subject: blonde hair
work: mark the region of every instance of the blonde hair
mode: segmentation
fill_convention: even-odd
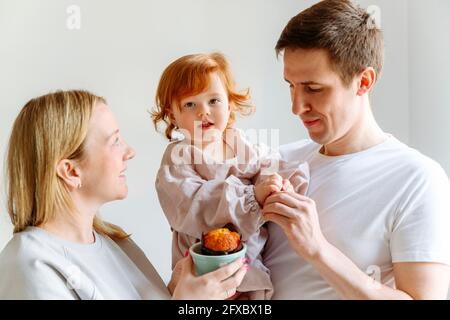
[[[210,84],[209,74],[217,71],[227,92],[231,108],[231,112],[227,124],[227,128],[231,126],[235,120],[235,111],[242,115],[250,115],[256,107],[250,103],[250,90],[248,89],[241,93],[236,91],[235,84],[228,61],[224,55],[220,53],[213,53],[209,54],[197,54],[187,55],[180,58],[171,63],[164,71],[159,82],[155,99],[156,105],[151,114],[155,129],[157,129],[157,125],[162,121],[166,124],[165,135],[169,140],[172,138],[172,133],[175,128],[169,118],[169,114],[173,104],[178,105],[183,98],[190,95],[196,95],[207,89]]]
[[[7,152],[7,163],[6,170],[7,208],[14,227],[14,233],[19,232],[30,226],[38,226],[55,218],[59,210],[65,209],[74,212],[76,209],[65,183],[57,176],[56,169],[58,163],[63,159],[82,160],[85,155],[85,140],[87,135],[89,122],[95,105],[99,103],[107,103],[104,99],[86,91],[58,91],[31,100],[24,106],[15,121],[12,129]],[[123,239],[129,236],[119,227],[103,221],[96,215],[94,219],[94,228],[97,232],[116,239]]]

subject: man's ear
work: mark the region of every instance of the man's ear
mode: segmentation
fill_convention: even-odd
[[[361,96],[369,92],[372,88],[376,81],[376,72],[373,67],[368,67],[360,74],[359,78],[357,91],[357,95]]]
[[[80,173],[78,168],[75,164],[73,160],[63,159],[57,164],[56,169],[56,173],[59,178],[62,179],[69,189],[71,191],[78,189],[82,186]]]

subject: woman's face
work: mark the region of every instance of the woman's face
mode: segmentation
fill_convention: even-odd
[[[127,161],[134,157],[134,150],[125,143],[120,134],[117,123],[113,114],[107,105],[99,102],[94,109],[90,122],[86,141],[84,158],[81,162],[80,167],[82,185],[80,190],[86,200],[92,204],[100,204],[115,200],[123,199],[127,196],[128,190],[125,173],[127,166]]]

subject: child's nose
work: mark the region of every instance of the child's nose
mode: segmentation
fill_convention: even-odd
[[[200,106],[202,107],[198,109],[200,110],[199,111],[198,116],[201,117],[202,117],[206,115],[210,115],[210,111],[209,106],[208,106],[204,104]]]

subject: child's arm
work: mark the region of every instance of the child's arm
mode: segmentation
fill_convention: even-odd
[[[238,229],[244,241],[257,231],[264,223],[260,207],[255,197],[255,191],[253,185],[243,183],[240,179],[232,175],[224,180],[215,179],[211,180],[205,180],[195,171],[191,165],[163,165],[158,172],[156,183],[156,188],[161,206],[171,226],[175,230],[197,238],[201,238],[202,232],[231,223]]]
[[[271,178],[275,175],[281,176],[282,180],[288,180],[292,186],[295,192],[305,195],[309,184],[309,180],[310,176],[308,163],[300,161],[284,161],[280,153],[264,144],[254,144],[253,149],[257,155],[260,171],[252,178],[252,182],[255,186],[260,184],[266,180]]]
[[[255,177],[253,181],[256,185],[260,185],[266,182],[268,178],[269,180],[273,179],[273,176],[279,176],[277,183],[281,180],[283,184],[287,181],[289,182],[291,187],[295,192],[300,194],[305,195],[309,184],[310,175],[309,170],[309,166],[307,162],[301,162],[295,161],[287,162],[283,160],[279,159],[274,160],[270,158],[269,160],[261,162],[261,167],[260,174]],[[283,185],[282,189],[284,189],[284,185]]]

